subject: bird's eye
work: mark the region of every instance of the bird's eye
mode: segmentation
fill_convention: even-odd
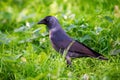
[[[46,21],[48,22],[52,22],[52,18],[47,18]]]
[[[47,18],[46,20],[45,18],[45,22],[48,22]]]
[[[50,22],[49,19],[46,19],[47,22]]]

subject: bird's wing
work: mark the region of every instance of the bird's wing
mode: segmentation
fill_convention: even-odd
[[[78,53],[83,54],[94,57],[102,56],[102,55],[93,50],[82,43],[81,43],[77,41],[76,40],[70,48],[69,51],[73,52],[77,52]]]
[[[85,45],[77,41],[74,41],[74,42],[70,47],[68,51],[71,52],[78,53],[76,54],[81,54],[93,57],[103,56]],[[67,49],[67,48],[70,44],[72,41],[64,40],[55,45],[60,49],[63,50]]]
[[[80,56],[82,57],[82,56],[90,56],[90,57],[96,57],[103,60],[109,60],[102,55],[100,54],[85,45],[84,44],[77,41],[72,41],[72,40],[62,40],[62,41],[57,41],[55,44],[53,42],[54,48],[56,48],[56,50],[62,53],[64,52],[64,50],[66,50],[68,48],[68,46],[70,46],[70,48],[69,47],[68,54],[70,54],[71,55],[71,57],[79,57]],[[71,43],[73,44],[71,45]],[[72,42],[73,42],[73,43]]]

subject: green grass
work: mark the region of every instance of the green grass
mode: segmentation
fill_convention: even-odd
[[[1,0],[0,3],[0,80],[120,80],[120,24],[120,0],[91,0],[93,1],[87,0],[33,0]],[[67,67],[66,63],[62,56],[53,49],[50,42],[48,35],[48,31],[44,25],[37,25],[38,21],[48,15],[56,16],[59,20],[63,29],[74,39],[82,42],[93,49],[110,59],[107,61],[103,61],[91,58],[84,58],[72,59],[72,67]]]

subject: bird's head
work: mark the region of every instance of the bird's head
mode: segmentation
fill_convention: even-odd
[[[47,25],[49,29],[54,27],[55,25],[59,24],[58,20],[53,16],[46,16],[46,17],[38,22],[38,24],[43,24]]]

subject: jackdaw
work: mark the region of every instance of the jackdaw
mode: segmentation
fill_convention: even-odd
[[[102,55],[88,47],[82,43],[75,40],[74,40],[67,35],[66,33],[61,27],[58,20],[53,16],[46,16],[46,17],[38,22],[38,24],[44,24],[48,27],[49,33],[49,37],[51,41],[53,47],[56,51],[61,53],[62,55],[66,49],[66,53],[65,57],[67,61],[67,64],[71,64],[71,58],[87,57],[92,57],[97,58],[103,60],[107,60],[107,58],[106,58]]]

